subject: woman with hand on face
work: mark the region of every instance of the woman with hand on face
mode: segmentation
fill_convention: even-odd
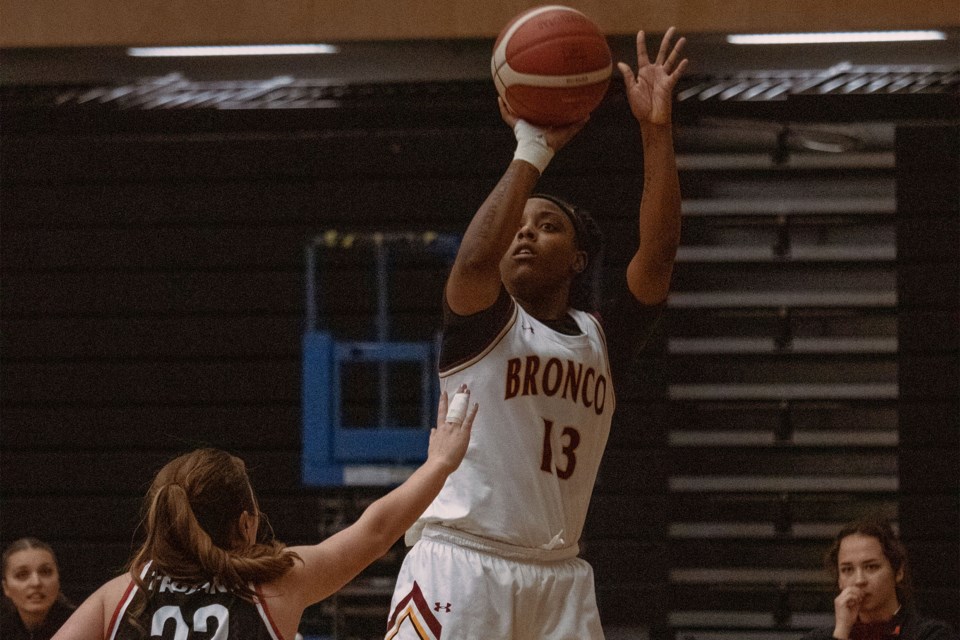
[[[73,612],[74,607],[61,593],[57,560],[51,546],[35,538],[21,538],[8,546],[2,555],[3,590],[6,597],[0,615],[0,634],[6,640],[48,640]]]
[[[847,525],[840,531],[826,557],[826,564],[837,582],[839,593],[834,601],[835,626],[816,630],[804,636],[803,640],[957,640],[957,635],[944,623],[917,615],[913,606],[907,561],[906,550],[887,521],[874,517],[867,517]]]

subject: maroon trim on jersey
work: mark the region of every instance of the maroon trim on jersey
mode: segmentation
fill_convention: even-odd
[[[105,638],[111,638],[115,635],[121,614],[121,613],[129,604],[128,599],[131,595],[131,593],[137,586],[135,581],[131,578],[130,582],[125,590],[116,607],[110,621]]]
[[[398,603],[391,616],[388,622],[387,629],[389,630],[393,628],[401,611],[405,608],[408,602],[412,599],[418,611],[422,617],[422,621],[426,623],[435,637],[441,638],[442,626],[435,616],[431,613],[429,605],[425,599],[419,586],[415,580],[411,591]]]
[[[475,359],[481,354],[487,352],[489,345],[503,335],[505,328],[516,316],[515,303],[502,286],[495,302],[488,308],[467,316],[462,316],[450,309],[445,294],[442,301],[443,313],[443,334],[438,365],[441,371],[455,369]]]
[[[438,368],[440,377],[445,377],[457,371],[464,369],[484,357],[500,343],[514,325],[519,315],[518,306],[512,298],[508,298],[509,304],[507,308],[509,313],[502,325],[498,327],[497,332],[484,344],[449,363],[445,363],[443,354],[449,350],[450,340],[449,342],[450,331],[446,328],[444,329],[443,344],[441,348],[441,361]],[[486,310],[474,315],[485,314]]]
[[[254,588],[257,599],[257,605],[259,609],[263,614],[265,621],[269,626],[274,636],[280,640],[284,640],[284,636],[279,630],[271,615],[265,598],[259,585],[255,585]]]
[[[138,586],[135,580],[132,577],[130,582],[126,588],[115,609],[106,631],[105,638],[112,639],[116,634],[119,629],[119,625],[120,619],[132,600],[134,596],[133,592]],[[142,568],[140,576],[142,581],[146,576],[152,561],[148,561]]]

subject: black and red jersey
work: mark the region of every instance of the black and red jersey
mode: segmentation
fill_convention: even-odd
[[[252,601],[210,582],[200,585],[185,585],[150,569],[148,565],[141,576],[147,589],[143,590],[132,580],[117,608],[107,631],[106,640],[142,640],[146,638],[162,640],[284,640],[271,619],[262,596]]]

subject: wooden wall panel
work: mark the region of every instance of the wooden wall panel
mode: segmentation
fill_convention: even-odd
[[[4,278],[0,286],[5,302],[5,312],[11,316],[34,317],[41,314],[87,314],[98,315],[104,311],[119,314],[180,314],[296,312],[302,308],[303,291],[299,281],[300,269],[269,272],[236,272],[118,273],[114,272],[62,273],[23,273]]]
[[[105,540],[105,528],[114,542],[125,542],[130,540],[132,532],[137,524],[136,516],[143,496],[134,495],[123,499],[113,496],[86,496],[80,505],[74,497],[54,497],[47,499],[47,509],[36,510],[36,500],[29,497],[14,497],[4,500],[5,528],[9,528],[10,539],[30,535],[37,530],[61,530],[67,538],[76,542]],[[98,513],[98,518],[91,518],[89,513]]]
[[[286,0],[268,3],[245,0],[233,2],[194,3],[186,1],[152,0],[135,3],[113,0],[67,4],[53,0],[3,0],[0,7],[5,19],[0,23],[0,46],[56,46],[261,43],[448,38],[493,38],[518,11],[543,3],[526,1],[488,3],[460,0],[438,3],[428,0],[418,0],[347,3],[330,0]],[[660,33],[673,24],[685,32],[734,31],[809,31],[960,26],[960,14],[955,0],[923,0],[906,11],[898,0],[853,0],[842,4],[828,0],[806,0],[803,4],[786,0],[738,0],[720,3],[709,0],[677,0],[651,3],[572,0],[566,3],[592,16],[607,34],[630,34],[641,28]]]
[[[78,317],[69,319],[45,317],[6,321],[7,332],[0,338],[3,352],[9,361],[29,360],[38,361],[61,359],[191,359],[225,357],[247,359],[269,356],[299,357],[297,346],[288,339],[299,332],[302,326],[301,314],[232,317],[228,316],[105,318]]]
[[[474,212],[469,203],[481,202],[497,179],[493,175],[471,174],[450,178],[419,176],[414,181],[387,176],[355,176],[332,180],[303,178],[279,180],[264,174],[257,179],[240,182],[205,180],[201,186],[159,181],[112,182],[107,190],[100,182],[20,183],[17,189],[0,191],[4,226],[10,230],[31,229],[41,234],[58,229],[88,228],[77,233],[93,233],[97,230],[151,228],[162,234],[175,227],[197,234],[186,227],[194,226],[234,225],[242,234],[244,229],[285,233],[304,232],[304,238],[330,228],[419,226],[436,231],[461,232]],[[618,169],[586,177],[558,171],[558,175],[544,176],[544,188],[561,188],[571,199],[579,197],[591,203],[592,212],[604,223],[632,217],[639,198],[639,182],[623,182]],[[574,164],[558,160],[557,167]]]
[[[107,405],[90,403],[78,405],[58,405],[54,403],[35,405],[5,406],[3,412],[4,421],[11,427],[0,430],[0,449],[8,452],[27,451],[70,451],[93,447],[116,447],[118,443],[135,450],[155,449],[164,450],[178,450],[199,443],[209,443],[238,450],[251,450],[268,444],[272,448],[298,450],[300,446],[300,432],[296,427],[300,421],[300,405],[288,402],[269,402],[253,398],[239,404],[163,404],[156,402],[140,405]],[[8,522],[5,510],[4,525]]]
[[[4,470],[4,490],[23,498],[55,495],[80,499],[84,496],[143,496],[154,474],[180,450],[156,448],[152,450],[100,451],[75,451],[69,456],[51,452],[15,453],[3,452],[0,456]],[[299,486],[299,460],[297,452],[271,450],[269,441],[266,437],[262,448],[238,452],[243,456],[251,476],[251,480],[258,491],[267,494],[290,494],[290,488]],[[63,481],[69,477],[69,484]]]
[[[77,361],[7,363],[1,391],[8,402],[15,405],[96,404],[102,405],[143,404],[241,404],[248,401],[296,404],[299,400],[299,359],[278,357],[237,360],[222,357],[215,361],[192,362],[188,360],[115,362]]]
[[[480,175],[498,178],[499,168],[509,163],[514,143],[512,132],[501,123],[495,127],[416,129],[411,130],[279,132],[275,133],[197,134],[166,136],[118,134],[49,136],[18,136],[12,131],[0,162],[9,178],[29,183],[49,184],[68,181],[155,182],[174,178],[181,187],[195,186],[199,180],[210,180],[209,189],[230,188],[234,182],[280,178],[291,184],[308,179],[321,185],[330,181],[356,185],[357,176],[376,179],[421,178],[436,180]],[[623,130],[604,131],[601,124],[590,124],[551,166],[551,177],[583,174],[582,163],[588,160],[594,173],[636,171],[642,158],[638,144],[623,142]],[[159,126],[178,126],[178,118],[174,114]]]

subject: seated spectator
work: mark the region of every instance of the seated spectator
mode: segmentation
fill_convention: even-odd
[[[834,601],[835,625],[807,633],[802,640],[957,640],[957,635],[945,623],[918,615],[913,604],[906,549],[896,535],[888,521],[874,516],[869,516],[847,525],[839,532],[825,558],[826,565],[836,581],[839,593]]]
[[[76,608],[61,594],[58,565],[53,549],[47,544],[37,539],[27,537],[15,541],[7,547],[2,556],[2,581],[5,598],[0,613],[0,631],[4,640],[49,640]]]

